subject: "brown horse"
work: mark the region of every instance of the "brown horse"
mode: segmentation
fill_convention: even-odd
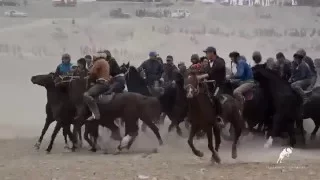
[[[191,125],[191,129],[188,140],[188,143],[194,154],[199,157],[203,157],[203,153],[195,148],[193,143],[193,139],[197,132],[203,130],[206,132],[208,141],[208,147],[212,153],[212,159],[219,164],[221,160],[217,152],[219,148],[221,141],[220,132],[220,128],[217,122],[215,103],[211,101],[207,94],[208,90],[203,83],[200,84],[197,76],[192,72],[188,77],[187,81],[185,85],[186,91],[186,96],[188,100],[188,118]],[[213,147],[213,132],[215,136],[215,150]]]

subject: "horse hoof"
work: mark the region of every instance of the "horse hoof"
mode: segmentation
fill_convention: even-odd
[[[113,155],[119,155],[121,151],[119,150],[118,150],[114,152]]]
[[[95,152],[98,151],[94,148],[91,148],[90,150],[91,152]]]
[[[46,154],[50,154],[51,152],[51,150],[47,149],[46,152]]]
[[[36,150],[39,150],[40,146],[40,143],[38,141],[34,146]]]
[[[163,145],[163,141],[161,140],[159,140],[159,145],[162,146]]]
[[[211,160],[213,162],[215,162],[219,164],[221,163],[221,160],[219,156],[217,155],[212,155]]]
[[[237,152],[232,152],[232,158],[235,159],[237,158]]]
[[[195,156],[202,157],[204,156],[204,153],[200,151],[197,151],[195,154],[197,155]]]

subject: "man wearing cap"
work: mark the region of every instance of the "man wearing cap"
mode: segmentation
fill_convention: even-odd
[[[303,59],[305,55],[302,51],[298,51],[293,55],[294,59],[294,62],[297,66],[294,70],[292,75],[290,79],[289,78],[289,83],[291,83],[291,87],[298,93],[300,94],[303,99],[303,102],[306,103],[307,98],[303,90],[307,89],[311,84],[311,80],[312,74],[309,67],[305,61],[303,61]]]
[[[100,114],[99,109],[96,102],[94,98],[105,92],[109,89],[110,73],[110,69],[109,64],[106,60],[106,54],[104,53],[99,53],[94,56],[93,61],[93,65],[89,72],[89,79],[91,82],[95,82],[95,84],[84,93],[84,101],[88,106],[92,114],[87,120],[101,119],[100,118]]]
[[[110,81],[110,88],[107,93],[115,92],[116,93],[122,93],[125,88],[125,83],[126,83],[124,75],[121,71],[119,66],[117,62],[114,57],[113,58],[109,50],[105,50],[103,51],[106,55],[106,59],[109,64],[110,68],[110,74],[112,78]]]
[[[162,77],[164,81],[164,83],[169,83],[169,84],[173,81],[175,77],[175,73],[179,72],[178,71],[178,68],[174,65],[173,58],[171,55],[168,55],[166,58],[166,63],[164,65],[164,72],[162,76]]]
[[[159,61],[157,58],[157,55],[159,55],[155,52],[150,52],[149,55],[149,59],[145,61],[139,66],[138,70],[139,72],[144,71],[146,78],[146,82],[148,87],[154,87],[156,80],[158,83],[162,76],[163,71],[164,73],[163,66]]]
[[[240,84],[233,92],[234,97],[242,104],[242,108],[245,101],[245,99],[243,95],[243,93],[247,92],[253,88],[254,86],[253,74],[252,70],[245,60],[242,58],[238,52],[234,51],[229,54],[229,58],[230,57],[232,62],[236,64],[237,68],[237,70],[236,74],[229,78],[232,79],[240,80]]]
[[[300,49],[297,51],[301,52],[299,53],[304,55],[303,60],[305,62],[306,62],[310,69],[311,77],[311,83],[309,87],[306,89],[310,90],[312,89],[316,82],[317,78],[317,74],[315,66],[313,60],[308,56],[307,55],[305,50],[304,49]]]
[[[64,75],[69,74],[67,73],[71,72],[72,68],[71,58],[69,54],[68,55],[67,53],[62,55],[62,62],[58,65],[56,69],[55,76]]]
[[[210,67],[209,72],[206,74],[209,80],[215,80],[216,84],[216,89],[218,88],[225,82],[226,78],[226,71],[225,62],[222,58],[218,56],[215,48],[210,46],[211,47],[205,48],[207,49],[202,52],[206,53],[206,56],[210,62],[211,63],[212,63]],[[212,83],[211,82],[208,86],[212,94],[211,97],[212,98],[216,105],[217,116],[218,116],[221,121],[222,119],[221,117],[222,113],[222,106],[218,98],[214,98],[213,94],[214,88]]]
[[[286,81],[288,81],[290,79],[291,75],[291,62],[285,58],[284,54],[282,52],[278,52],[276,55],[276,69],[278,72],[281,78],[285,80]]]

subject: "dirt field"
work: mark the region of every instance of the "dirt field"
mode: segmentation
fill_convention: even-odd
[[[316,180],[320,178],[319,167],[320,169],[320,152],[316,149],[303,150],[299,148],[295,149],[289,159],[285,159],[283,164],[275,164],[279,154],[282,149],[279,144],[270,149],[263,149],[263,140],[259,137],[244,137],[240,142],[238,150],[238,158],[235,160],[231,159],[231,144],[228,142],[223,142],[219,154],[222,160],[222,164],[213,164],[210,160],[210,154],[207,149],[206,140],[195,140],[196,147],[205,152],[205,156],[202,158],[195,157],[186,143],[187,139],[179,137],[174,133],[167,134],[163,128],[161,135],[165,141],[165,145],[157,148],[155,137],[149,132],[140,134],[130,151],[125,151],[119,155],[112,155],[118,143],[108,140],[102,141],[107,148],[108,154],[104,154],[102,150],[96,153],[89,152],[87,146],[75,153],[67,152],[63,149],[62,137],[58,137],[51,154],[46,154],[45,149],[48,144],[47,140],[43,142],[42,147],[39,151],[34,150],[32,146],[36,142],[36,138],[20,138],[0,140],[0,171],[1,179],[12,180],[30,179],[35,180],[49,179],[54,180],[104,179],[113,180],[117,179],[126,180],[146,179],[171,180],[207,180],[211,179],[215,180],[219,179],[228,180],[282,180],[286,179],[291,180]],[[159,153],[152,153],[156,147]],[[108,133],[101,133],[108,137]],[[50,137],[50,132],[46,139]]]

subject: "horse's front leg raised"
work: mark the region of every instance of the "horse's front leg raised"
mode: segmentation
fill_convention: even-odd
[[[190,147],[192,151],[195,155],[199,157],[203,157],[204,154],[200,151],[195,148],[193,141],[194,137],[199,130],[199,127],[195,125],[191,125],[191,130],[189,134],[188,143],[188,144]]]

